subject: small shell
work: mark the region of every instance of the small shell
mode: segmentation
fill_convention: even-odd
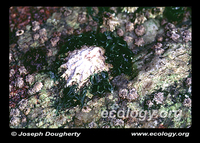
[[[82,112],[86,112],[87,113],[91,111],[91,110],[92,109],[87,106],[83,106],[82,111]]]
[[[16,32],[16,36],[20,36],[24,34],[24,30],[19,30]]]
[[[124,99],[126,98],[128,94],[128,90],[126,89],[120,89],[119,93],[119,97],[120,97]]]
[[[183,105],[187,107],[191,107],[192,100],[189,98],[185,98],[183,104]]]
[[[188,85],[190,85],[192,82],[192,78],[187,78],[186,83]]]
[[[139,96],[137,93],[136,89],[134,88],[132,88],[129,92],[128,96],[127,97],[128,100],[131,101],[136,100]]]
[[[31,110],[30,108],[25,108],[24,110],[24,114],[27,115],[28,115]]]

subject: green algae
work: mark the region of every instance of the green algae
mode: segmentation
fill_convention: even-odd
[[[113,33],[109,32],[99,33],[90,32],[88,33],[81,34],[77,36],[74,35],[70,37],[68,37],[63,41],[67,41],[64,43],[62,43],[62,45],[58,54],[62,56],[60,57],[64,57],[65,53],[69,52],[67,51],[72,51],[76,49],[79,49],[84,45],[90,46],[95,45],[101,47],[103,47],[105,50],[106,62],[112,64],[113,66],[112,71],[112,75],[114,76],[119,75],[122,73],[129,75],[131,75],[132,71],[132,64],[133,54],[131,50],[129,49],[127,44],[123,39],[119,37],[115,37]]]
[[[89,85],[82,87],[84,88],[78,89],[78,85],[74,84],[76,85],[68,86],[63,88],[62,97],[57,99],[57,102],[56,100],[54,106],[56,109],[56,113],[62,109],[68,108],[70,107],[74,107],[78,105],[82,108],[85,102],[86,94],[88,94],[88,92],[93,95],[102,95],[107,92],[113,92],[113,88],[109,80],[109,77],[107,72],[105,71],[101,71],[103,72],[96,73],[90,76],[90,81]]]

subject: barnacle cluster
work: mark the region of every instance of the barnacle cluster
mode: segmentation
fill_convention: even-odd
[[[39,21],[40,24],[44,23],[48,18],[49,16],[50,18],[51,13],[55,12],[58,9],[55,7],[32,7],[24,6],[26,7],[19,6],[21,7],[10,7],[9,10],[9,22],[11,30],[12,31],[17,29],[25,28],[26,26],[27,25],[34,21]],[[22,29],[24,30],[26,29]]]
[[[125,88],[126,89],[120,89],[119,92],[119,97],[121,97],[123,99],[127,99],[128,101],[132,101],[136,100],[139,96],[137,93],[136,89],[134,88],[133,88],[129,90]]]
[[[10,90],[9,99],[9,106],[13,108],[23,99],[29,98],[28,97],[28,85],[26,81],[26,78],[27,72],[23,65],[22,67],[21,65],[21,67],[16,65],[14,65],[10,67],[9,80],[9,92]]]
[[[168,23],[165,27],[167,37],[168,37],[174,41],[178,41],[177,40],[180,36],[181,35],[177,34],[177,29],[174,24],[170,23]]]
[[[154,50],[155,50],[155,54],[157,55],[161,55],[164,51],[165,50],[161,48],[162,46],[162,44],[160,43],[158,43],[151,48]]]

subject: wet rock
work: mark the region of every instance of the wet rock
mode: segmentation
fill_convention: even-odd
[[[147,11],[142,11],[138,14],[135,14],[135,9],[128,8],[129,14],[125,19],[121,19],[117,20],[107,19],[105,25],[102,26],[101,32],[112,31],[117,27],[118,31],[117,36],[124,36],[124,39],[128,44],[129,49],[135,43],[134,47],[140,49],[139,55],[133,55],[134,65],[138,65],[134,69],[139,69],[137,76],[133,80],[121,74],[115,77],[111,81],[116,90],[105,97],[98,97],[97,101],[92,99],[97,96],[91,96],[90,100],[83,107],[81,112],[79,106],[71,108],[66,108],[56,116],[55,110],[51,107],[52,103],[52,97],[58,94],[61,97],[60,92],[54,91],[59,89],[61,82],[46,82],[50,77],[44,79],[36,77],[39,70],[46,69],[46,56],[51,57],[55,56],[54,51],[57,47],[51,48],[57,46],[58,42],[55,37],[59,37],[61,41],[64,34],[68,36],[75,33],[74,28],[79,33],[94,31],[93,23],[100,24],[97,22],[95,23],[92,18],[89,18],[89,25],[87,25],[87,20],[78,18],[79,14],[86,14],[83,8],[67,8],[60,11],[63,15],[58,17],[59,21],[52,19],[48,20],[47,25],[39,25],[46,29],[42,32],[37,26],[17,37],[19,39],[17,43],[19,51],[25,52],[31,49],[28,48],[34,40],[34,49],[39,47],[37,44],[45,45],[49,53],[38,50],[29,52],[30,56],[23,61],[28,60],[27,64],[23,64],[27,69],[29,75],[26,75],[25,69],[16,70],[12,67],[9,74],[10,78],[17,77],[13,79],[14,83],[9,85],[10,92],[9,97],[10,109],[16,109],[15,113],[11,110],[10,127],[16,127],[39,128],[55,128],[62,127],[66,128],[75,127],[85,127],[94,128],[99,127],[112,128],[118,127],[122,128],[126,127],[139,128],[144,127],[153,128],[159,125],[168,126],[165,119],[164,124],[157,115],[152,117],[152,121],[148,122],[146,120],[141,122],[137,118],[119,119],[101,118],[100,112],[119,102],[119,97],[125,100],[120,100],[118,107],[112,109],[123,109],[125,112],[128,106],[133,111],[139,111],[143,110],[143,105],[150,109],[161,106],[169,110],[167,102],[169,102],[171,107],[176,107],[180,109],[187,109],[190,113],[191,99],[190,95],[176,104],[168,101],[171,97],[166,101],[165,97],[161,95],[162,91],[154,91],[160,88],[164,90],[176,81],[178,82],[183,78],[187,76],[191,68],[188,62],[191,56],[189,55],[191,47],[190,43],[191,39],[191,33],[187,31],[182,32],[167,32],[175,27],[169,24],[165,31],[169,40],[168,43],[162,42],[163,38],[159,39],[158,34],[165,38],[164,35],[159,33],[160,29],[155,20],[149,19],[153,17],[149,11],[156,13],[161,13],[158,8],[149,9],[148,16],[148,21],[144,15]],[[69,76],[65,76],[66,81],[70,83],[70,77],[72,81],[76,78],[80,79],[86,77],[83,73],[89,74],[88,70],[84,70],[83,61],[87,60],[93,64],[93,56],[99,54],[99,65],[104,65],[105,56],[103,55],[104,51],[100,54],[97,51],[94,55],[92,50],[85,50],[89,52],[85,55],[83,51],[76,50],[76,54],[68,53],[66,63],[73,59],[74,61],[64,67],[65,72],[70,71]],[[17,95],[23,91],[19,82],[23,80],[17,78],[23,76],[24,85],[29,84],[28,86],[35,88],[33,93],[40,92],[33,96],[29,96],[25,99],[21,99],[21,94]],[[180,121],[182,122],[176,122],[174,118],[172,125],[170,121],[170,127],[180,127],[180,124],[185,124],[182,126],[189,126],[191,117],[186,111]],[[130,24],[129,27],[125,28],[127,21],[132,21],[135,26],[139,25],[143,23],[146,33],[142,35],[141,31]],[[148,25],[150,28],[146,30],[145,23],[150,20],[155,26],[157,30],[153,30],[152,25]],[[186,89],[188,93],[191,93],[191,80],[188,79],[185,84],[190,89]],[[172,42],[182,38],[186,45],[181,47],[182,43],[172,44]],[[10,60],[14,59],[17,63],[15,52],[11,52],[9,56]],[[42,8],[37,7],[39,13],[52,13]],[[151,50],[152,44],[155,40],[155,36],[157,41],[163,43],[155,43],[153,49],[156,51]],[[63,34],[62,36],[51,34],[58,30]],[[109,97],[109,103],[104,103],[99,101],[106,99],[105,102]],[[116,92],[123,89],[127,94]],[[64,23],[64,31],[59,27]],[[97,10],[93,16],[97,16],[98,12],[98,7]],[[13,89],[20,87],[19,92]],[[118,29],[123,29],[124,34]],[[141,37],[143,40],[136,37],[136,35]],[[155,56],[154,53],[158,55],[162,54],[162,56]],[[80,58],[81,53],[84,57],[86,58]],[[32,68],[28,68],[31,64],[33,65]],[[90,70],[95,69],[93,65]],[[13,106],[14,101],[17,106]],[[29,73],[33,70],[34,74]],[[140,46],[145,47],[136,47],[135,45]],[[30,59],[32,54],[34,58]],[[39,106],[40,110],[36,111]],[[136,16],[133,17],[133,12]],[[13,19],[16,16],[12,15]],[[149,29],[153,32],[148,32]],[[77,68],[73,69],[74,65]],[[93,110],[98,107],[98,110]],[[135,71],[131,73],[136,74]],[[82,70],[83,72],[77,73]],[[19,64],[21,68],[21,62]],[[79,66],[76,62],[80,64]],[[31,95],[26,93],[26,95]]]
[[[127,88],[128,80],[126,76],[124,75],[126,74],[122,74],[120,75],[119,75],[115,77],[114,78],[112,81],[113,86],[118,89],[123,88]]]

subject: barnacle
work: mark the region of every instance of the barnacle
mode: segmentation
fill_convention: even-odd
[[[119,92],[119,97],[121,97],[123,99],[127,98],[128,92],[128,90],[126,89],[120,89]]]
[[[14,108],[18,102],[19,103],[22,100],[26,98],[28,98],[28,93],[27,95],[28,88],[26,80],[25,82],[25,77],[27,73],[26,74],[26,69],[22,66],[20,67],[16,65],[14,65],[10,67],[9,82],[9,92],[10,90],[9,97],[9,106],[12,108]]]
[[[139,96],[137,93],[136,89],[135,88],[131,88],[133,89],[129,90],[129,94],[127,95],[127,99],[130,101],[136,100]]]
[[[191,102],[193,101],[189,98],[185,98],[183,104],[183,105],[187,107],[191,107]]]
[[[183,42],[184,40],[187,44],[188,41],[191,41],[192,36],[191,38],[191,32],[188,30],[186,30],[182,32]]]
[[[130,22],[127,22],[126,25],[126,32],[130,32],[134,30],[134,24]]]
[[[142,25],[138,25],[136,29],[135,30],[135,34],[136,32],[137,36],[141,36],[145,34],[145,27]]]

